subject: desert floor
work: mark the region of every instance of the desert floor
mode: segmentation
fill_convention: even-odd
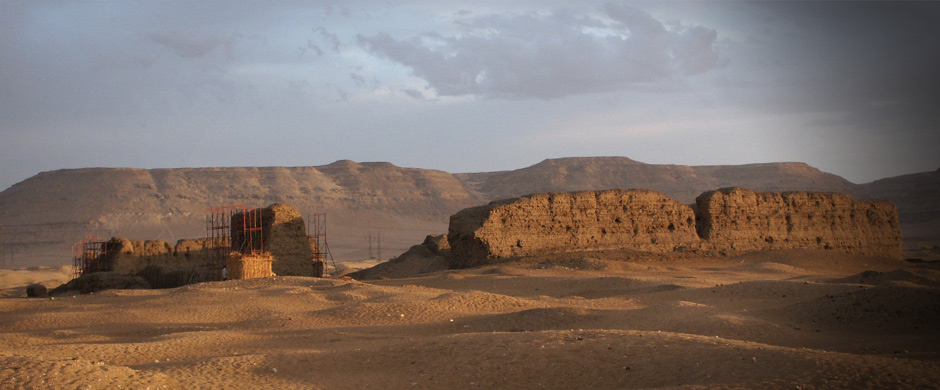
[[[916,264],[812,251],[780,251],[716,259],[691,257],[622,259],[615,255],[536,258],[466,270],[437,272],[410,278],[367,281],[286,277],[206,283],[165,290],[111,290],[85,295],[37,299],[10,297],[0,299],[0,388],[192,388],[457,389],[488,388],[538,389],[657,388],[940,388],[940,264]]]

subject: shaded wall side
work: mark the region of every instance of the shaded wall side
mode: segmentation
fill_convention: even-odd
[[[276,203],[261,210],[262,239],[264,252],[270,253],[274,258],[272,269],[275,274],[285,276],[314,276],[313,255],[313,245],[307,236],[305,223],[299,211],[291,205]],[[233,247],[240,247],[245,239],[243,232],[241,213],[237,213],[232,217],[231,236],[233,240]]]
[[[450,268],[467,268],[490,263],[491,255],[486,244],[477,234],[491,211],[496,206],[495,202],[487,205],[463,209],[450,217],[447,238],[451,251],[448,259]]]

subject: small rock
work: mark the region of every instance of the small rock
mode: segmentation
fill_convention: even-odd
[[[48,292],[46,287],[44,285],[37,283],[27,285],[26,290],[27,297],[42,297],[46,296]]]
[[[271,372],[273,373],[277,373],[277,371],[278,373],[277,368],[271,368]]]

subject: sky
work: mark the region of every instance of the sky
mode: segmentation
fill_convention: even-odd
[[[835,2],[445,1],[74,1],[0,0],[0,191],[41,171],[87,167],[159,168],[237,166],[317,166],[338,160],[387,161],[397,165],[460,173],[518,169],[551,158],[579,156],[624,156],[651,164],[709,165],[801,161],[857,183],[940,168],[940,2]]]

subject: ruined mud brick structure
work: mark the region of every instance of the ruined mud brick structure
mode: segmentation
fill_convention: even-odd
[[[108,247],[107,256],[103,259],[107,271],[112,271],[127,274],[134,274],[149,266],[158,266],[167,270],[194,270],[200,274],[205,274],[205,253],[203,249],[203,239],[183,239],[178,241],[175,246],[161,240],[130,240],[120,237],[113,237],[106,243]]]
[[[274,273],[278,275],[305,276],[321,276],[314,275],[313,256],[315,249],[312,242],[307,238],[306,226],[301,214],[295,207],[286,204],[276,203],[261,210],[261,222],[262,240],[254,240],[252,245],[262,245],[257,250],[270,253],[274,259],[272,267]],[[243,221],[240,214],[234,214],[231,220],[231,227],[232,247],[236,248],[245,245],[246,239],[242,225]]]
[[[151,266],[159,267],[165,272],[185,271],[193,275],[192,281],[210,280],[209,276],[205,246],[206,239],[181,239],[174,245],[162,240],[131,240],[120,237],[113,237],[104,244],[107,248],[106,255],[96,261],[102,262],[100,271],[112,271],[124,274],[135,274]],[[258,264],[249,264],[242,267],[252,274],[266,274],[255,270],[265,267],[265,260],[272,271],[279,275],[314,276],[314,268],[312,264],[313,242],[307,238],[305,224],[299,212],[294,207],[283,204],[274,204],[262,210],[263,240],[255,240],[256,245],[263,245],[263,253],[270,255]],[[245,245],[244,231],[240,225],[242,218],[233,217],[231,226],[233,247]],[[228,269],[231,276],[234,270]]]
[[[228,271],[228,279],[240,279],[261,278],[274,276],[272,269],[274,258],[270,253],[250,254],[245,254],[236,252],[232,252],[226,259],[226,264]]]
[[[508,200],[492,202],[488,205],[465,209],[452,216],[447,237],[451,248],[451,268],[469,267],[486,263],[489,259],[531,255],[554,252],[565,252],[591,250],[607,250],[627,247],[649,252],[665,252],[699,242],[695,229],[695,216],[692,208],[651,190],[609,190],[565,193],[536,194]]]
[[[673,200],[660,193],[648,190],[617,190],[540,194],[493,202],[487,205],[462,210],[451,217],[448,238],[451,249],[449,260],[451,268],[462,268],[491,263],[495,259],[551,253],[596,250],[628,249],[657,253],[666,253],[688,248],[728,253],[791,248],[808,248],[896,258],[901,257],[901,238],[896,209],[890,202],[857,200],[846,194],[805,192],[758,193],[742,188],[728,188],[702,194],[697,200],[696,209]]]
[[[884,201],[862,201],[845,194],[808,192],[756,192],[743,188],[726,188],[704,193],[697,197],[696,204],[699,220],[697,225],[698,233],[706,245],[717,250],[748,251],[800,248],[832,250],[843,252],[897,258],[901,258],[901,235],[896,208],[892,203]]]

